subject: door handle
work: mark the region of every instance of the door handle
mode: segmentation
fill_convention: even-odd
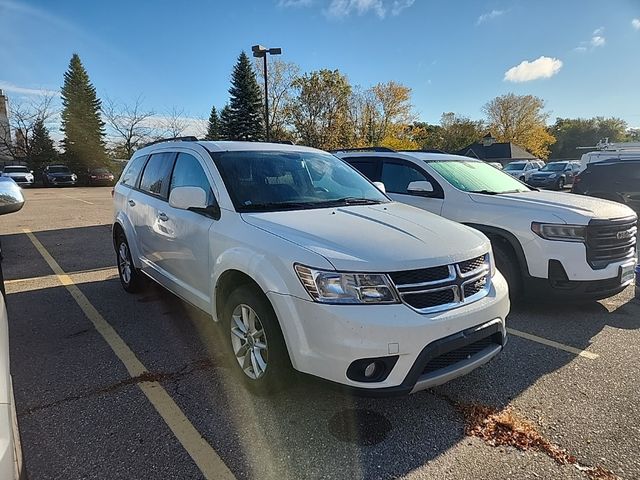
[[[136,204],[134,200],[129,200],[128,203],[131,207],[135,206]]]
[[[158,219],[161,221],[166,221],[170,218],[164,212],[160,212],[158,215]]]

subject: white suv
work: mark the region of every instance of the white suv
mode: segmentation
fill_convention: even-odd
[[[477,228],[491,239],[498,268],[506,278],[513,298],[522,293],[537,299],[557,296],[563,299],[600,299],[616,294],[632,282],[636,257],[637,216],[630,208],[613,202],[558,192],[538,191],[483,162],[472,158],[453,155],[417,152],[396,152],[390,151],[345,151],[336,153],[373,181],[382,182],[391,198]]]
[[[508,174],[518,179],[523,182],[528,182],[531,176],[544,166],[544,162],[536,160],[523,160],[519,161],[513,161],[504,166],[503,171]]]
[[[228,142],[168,141],[143,148],[132,157],[114,190],[115,214],[113,236],[121,282],[126,291],[139,289],[142,273],[209,314],[220,324],[238,373],[251,388],[268,390],[278,385],[289,367],[365,392],[384,394],[406,393],[430,387],[470,371],[499,354],[506,340],[505,319],[510,307],[505,279],[495,270],[489,240],[478,231],[409,206],[391,201],[363,176],[336,157],[316,149],[281,144]]]

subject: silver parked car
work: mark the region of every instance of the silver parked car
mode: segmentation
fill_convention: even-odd
[[[11,381],[9,355],[8,319],[5,304],[4,282],[2,274],[2,268],[0,264],[0,316],[0,478],[10,480],[25,478],[22,469],[22,458],[15,409],[15,405]],[[10,177],[0,177],[0,215],[12,213],[21,209],[24,203],[24,199],[20,188]]]

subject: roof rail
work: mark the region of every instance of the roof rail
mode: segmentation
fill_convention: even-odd
[[[387,147],[376,146],[371,147],[363,147],[351,148],[333,149],[329,151],[330,153],[349,152],[360,152],[358,151],[367,152],[395,152],[397,151]]]
[[[406,150],[400,150],[400,152],[412,152],[431,153],[445,154],[448,153],[444,151],[439,149],[408,149]]]
[[[181,137],[165,138],[156,140],[148,143],[144,144],[142,148],[150,146],[156,144],[165,142],[176,141],[182,141],[193,142],[198,141],[198,138],[194,136],[183,136]]]

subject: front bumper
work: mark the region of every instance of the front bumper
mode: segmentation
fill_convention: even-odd
[[[556,187],[559,178],[549,178],[539,179],[532,177],[530,177],[526,184],[535,187]]]
[[[506,282],[498,271],[493,278],[488,295],[478,301],[450,310],[422,315],[404,304],[384,305],[326,305],[287,295],[269,293],[268,296],[280,320],[292,363],[295,369],[365,393],[384,395],[404,394],[437,385],[469,372],[492,358],[500,352],[506,339],[505,319],[510,307]],[[490,345],[459,361],[428,372],[424,369],[434,358],[434,352],[447,353],[443,345],[461,348],[476,336],[470,336],[471,331],[489,323],[492,330],[483,330],[483,334],[494,335],[495,345]],[[379,382],[354,381],[346,375],[349,367],[357,359],[398,357],[387,376]]]
[[[77,184],[77,180],[65,180],[49,179],[48,181],[51,185],[62,186],[74,186]]]

